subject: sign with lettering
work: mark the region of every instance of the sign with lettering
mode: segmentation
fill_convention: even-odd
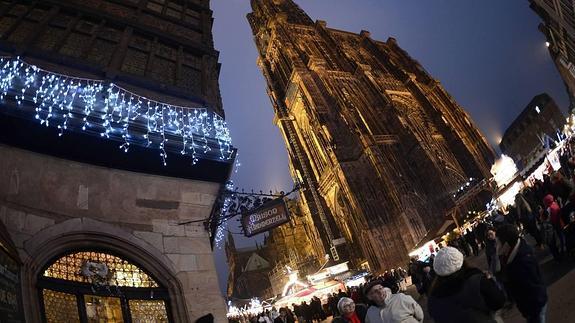
[[[19,265],[8,253],[5,247],[7,246],[0,241],[0,322],[5,323],[19,323],[24,322],[24,318],[22,310],[20,287]]]
[[[250,213],[244,214],[241,220],[245,235],[248,237],[267,231],[285,223],[289,222],[289,212],[283,198],[278,198],[263,205]]]

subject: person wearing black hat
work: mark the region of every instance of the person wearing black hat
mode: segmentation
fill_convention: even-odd
[[[496,233],[497,237],[499,254],[502,258],[501,264],[503,276],[505,277],[506,285],[508,291],[510,295],[515,301],[519,310],[529,323],[533,322],[544,323],[546,314],[547,304],[547,292],[538,263],[533,253],[533,249],[520,237],[517,228],[513,225],[508,224],[498,228]]]

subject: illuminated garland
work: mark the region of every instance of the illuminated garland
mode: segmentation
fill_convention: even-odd
[[[59,74],[42,69],[16,58],[0,58],[0,101],[13,100],[17,107],[11,112],[33,116],[41,125],[57,127],[60,137],[68,130],[91,133],[120,142],[119,148],[127,153],[131,145],[159,148],[162,161],[166,165],[167,151],[191,156],[193,165],[201,158],[228,160],[234,158],[229,131],[223,118],[205,108],[195,108],[176,106],[152,100],[129,91],[115,84],[101,80],[80,78]],[[10,106],[3,104],[5,110]]]
[[[227,221],[228,219],[224,217],[218,225],[217,228],[214,239],[216,247],[220,250],[222,246],[222,242],[225,238],[225,234],[224,232],[227,227]],[[232,196],[226,196],[223,203],[220,214],[228,214],[230,206],[232,202]],[[234,184],[231,180],[226,183],[226,191],[234,191]]]

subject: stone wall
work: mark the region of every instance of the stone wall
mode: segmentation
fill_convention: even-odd
[[[30,286],[23,282],[24,304],[33,308],[36,301],[33,281],[38,269],[47,263],[38,263],[38,258],[45,257],[47,244],[56,247],[63,236],[91,237],[98,236],[104,237],[97,247],[106,247],[106,241],[122,241],[120,249],[128,256],[135,255],[152,263],[156,263],[169,273],[157,273],[166,277],[167,284],[179,287],[179,291],[170,291],[174,302],[182,301],[178,310],[172,303],[173,310],[187,313],[174,313],[175,321],[192,321],[210,312],[222,323],[225,319],[225,303],[219,290],[215,265],[208,235],[201,222],[183,225],[177,223],[208,218],[219,189],[219,184],[148,175],[104,168],[68,161],[0,145],[0,219],[5,225],[18,249],[26,273],[32,281]],[[36,322],[35,314],[27,314],[30,322]],[[171,282],[170,277],[176,278],[177,282]],[[143,267],[153,274],[153,269]]]

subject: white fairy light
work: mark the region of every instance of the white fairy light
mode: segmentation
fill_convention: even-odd
[[[225,217],[229,209],[230,204],[232,196],[227,196],[224,200],[223,204],[221,208],[220,215],[223,219],[221,223],[220,222],[217,228],[214,238],[215,245],[220,250],[222,246],[221,242],[225,239],[225,235],[224,231],[227,226],[227,218]],[[233,181],[229,181],[226,185],[226,190],[229,192],[233,191],[234,187]]]
[[[109,83],[103,80],[79,78],[48,71],[27,63],[18,58],[2,57],[0,61],[0,100],[13,100],[19,109],[29,113],[43,125],[56,127],[60,137],[68,130],[82,131],[121,142],[119,148],[128,153],[130,145],[139,145],[159,149],[163,165],[167,164],[168,151],[172,151],[191,157],[192,164],[196,164],[199,158],[204,158],[228,161],[233,158],[233,149],[228,127],[223,118],[205,108],[176,106],[152,100],[129,91],[113,83]],[[12,106],[5,104],[5,109]],[[211,154],[212,149],[218,151]]]

